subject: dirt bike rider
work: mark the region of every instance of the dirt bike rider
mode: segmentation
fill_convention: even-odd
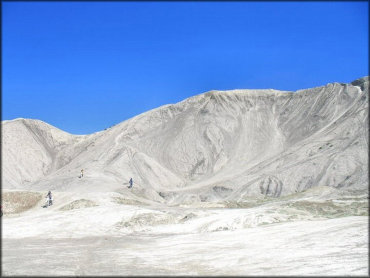
[[[132,188],[133,184],[133,179],[131,178],[130,177],[129,184],[128,188]]]
[[[50,190],[46,196],[48,199],[48,204],[49,206],[53,204],[52,203],[53,200],[51,191]]]

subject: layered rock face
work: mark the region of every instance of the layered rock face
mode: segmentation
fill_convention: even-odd
[[[256,196],[277,197],[303,191],[314,186],[326,186],[354,192],[368,192],[368,106],[369,78],[365,77],[348,84],[332,83],[325,86],[293,92],[272,90],[247,90],[213,91],[192,97],[174,105],[166,105],[137,116],[103,131],[88,135],[78,136],[69,134],[38,120],[20,119],[2,122],[2,184],[3,188],[17,188],[68,191],[72,190],[103,191],[118,190],[133,176],[135,184],[132,194],[160,202],[185,203],[191,201],[241,200]],[[86,176],[79,180],[78,175],[83,168]]]

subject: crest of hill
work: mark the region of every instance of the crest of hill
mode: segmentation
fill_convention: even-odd
[[[84,136],[78,136],[72,135],[40,120],[30,119],[19,118],[2,122],[3,134],[2,146],[4,163],[2,171],[3,173],[3,184],[7,184],[11,186],[16,186],[20,184],[34,181],[51,173],[58,166],[55,159],[60,151],[69,145],[85,139]]]

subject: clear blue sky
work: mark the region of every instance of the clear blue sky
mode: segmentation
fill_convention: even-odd
[[[284,90],[294,90],[324,85],[331,82],[347,82],[368,75],[368,2],[2,2],[2,120],[8,120],[20,117],[39,119],[73,134],[86,134],[96,132],[154,108],[179,101],[210,90],[269,88]]]

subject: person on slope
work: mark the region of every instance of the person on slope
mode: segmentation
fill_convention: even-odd
[[[48,199],[48,206],[51,206],[53,201],[52,194],[50,190],[46,196]]]
[[[80,176],[82,179],[83,175],[83,169],[81,169],[81,173]]]
[[[131,178],[130,177],[129,184],[128,188],[132,188],[133,184],[133,179]]]

